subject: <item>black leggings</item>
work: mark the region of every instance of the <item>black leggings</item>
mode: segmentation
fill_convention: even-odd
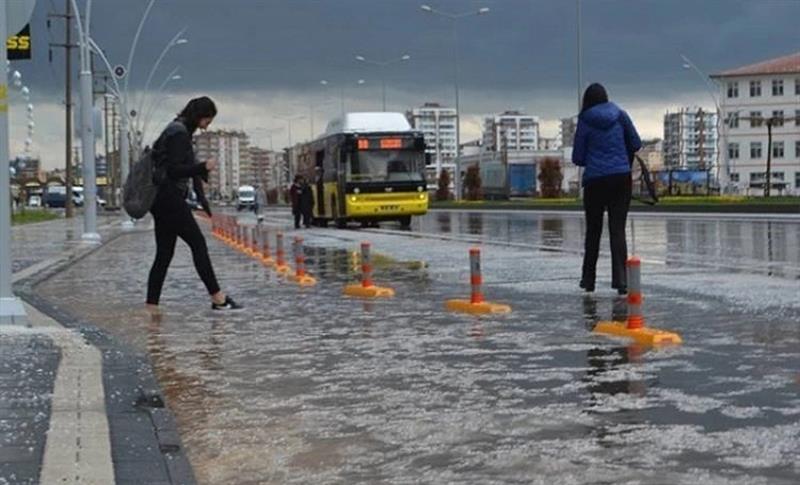
[[[589,182],[584,189],[584,206],[586,221],[585,249],[582,272],[582,279],[587,287],[594,288],[596,273],[596,266],[599,254],[600,242],[602,233],[604,212],[608,210],[610,244],[612,260],[612,288],[627,288],[625,265],[627,258],[627,249],[625,231],[627,215],[631,199],[631,187],[629,174],[619,174],[600,178]]]
[[[189,207],[181,197],[168,193],[160,193],[151,212],[155,220],[156,256],[150,271],[148,280],[147,303],[158,305],[167,271],[173,257],[177,238],[179,237],[188,244],[191,250],[195,267],[207,289],[208,293],[212,295],[220,291],[210,260],[205,239],[193,216]]]

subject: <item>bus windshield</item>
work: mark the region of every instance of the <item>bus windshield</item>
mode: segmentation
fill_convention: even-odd
[[[360,150],[351,157],[350,169],[347,174],[347,181],[352,182],[420,182],[424,180],[421,171],[423,160],[423,154],[412,150]]]

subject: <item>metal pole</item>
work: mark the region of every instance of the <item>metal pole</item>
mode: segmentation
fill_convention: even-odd
[[[109,128],[108,105],[108,96],[104,93],[103,102],[104,130],[103,136],[105,153],[104,151],[106,167],[106,187],[109,192],[107,196],[109,204],[116,205],[116,200],[113,193],[113,189],[114,173],[111,167],[111,163],[109,159]]]
[[[81,56],[80,86],[81,92],[81,140],[83,164],[84,196],[84,232],[82,236],[82,241],[90,243],[99,243],[101,239],[97,230],[95,152],[95,143],[93,121],[93,83],[90,59],[91,53],[88,41],[89,35],[91,8],[91,0],[87,0],[84,24],[80,32],[81,42],[80,52]]]
[[[576,0],[576,9],[577,41],[576,50],[577,72],[577,113],[580,114],[582,107],[582,87],[583,83],[582,76],[582,41],[581,0]],[[583,173],[583,167],[578,167],[578,194],[580,199],[583,199],[582,177]],[[576,128],[578,121],[576,118]]]
[[[7,59],[7,49],[4,42],[0,51],[0,161],[0,225],[0,324],[14,324],[23,325],[27,324],[24,308],[20,300],[13,295],[12,288],[12,281],[11,277],[12,265],[10,246],[11,242],[10,177],[8,165],[9,155],[9,135],[7,87],[8,72]],[[0,0],[0,38],[7,39],[7,0]]]
[[[382,73],[382,102],[383,112],[386,112],[386,70],[387,68],[385,64],[381,69]]]
[[[772,129],[773,117],[767,119],[768,141],[767,152],[766,175],[764,195],[766,197],[770,197],[771,179],[771,172],[772,150]]]
[[[65,43],[65,134],[66,141],[65,150],[65,217],[71,219],[74,215],[74,205],[72,196],[73,188],[72,180],[73,176],[72,165],[72,95],[71,77],[72,75],[71,58],[71,35],[72,25],[71,0],[66,0],[65,31],[66,38]]]
[[[458,56],[458,40],[457,19],[453,18],[453,29],[454,45],[453,49],[454,55],[454,79],[455,93],[456,115],[456,171],[454,179],[455,199],[457,201],[461,200],[460,160],[460,117],[461,115],[459,97],[459,79]]]
[[[582,76],[582,46],[581,31],[582,27],[581,22],[581,0],[576,0],[577,16],[577,89],[577,101],[578,113],[580,113],[582,106],[582,83],[583,85]]]
[[[120,101],[121,114],[119,122],[119,148],[120,174],[121,172],[120,182],[121,194],[124,201],[124,185],[127,180],[129,172],[129,157],[130,155],[128,129],[128,119],[124,102]],[[133,227],[133,223],[123,209],[121,213],[123,217],[122,228],[128,229]]]

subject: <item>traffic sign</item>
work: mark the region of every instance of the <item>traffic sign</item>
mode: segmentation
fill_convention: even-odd
[[[114,67],[113,71],[115,76],[119,79],[120,79],[124,78],[126,74],[126,70],[124,66],[120,65],[118,65]]]

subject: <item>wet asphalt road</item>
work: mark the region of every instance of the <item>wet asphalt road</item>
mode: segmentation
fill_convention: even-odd
[[[321,282],[316,288],[299,289],[249,258],[209,237],[211,256],[223,287],[248,306],[245,312],[224,315],[210,312],[186,246],[180,246],[168,276],[161,319],[150,319],[140,308],[154,248],[152,233],[137,233],[118,239],[41,287],[45,295],[149,352],[201,483],[797,483],[800,472],[800,313],[798,273],[800,222],[635,218],[636,249],[644,258],[645,315],[650,325],[681,332],[684,346],[648,351],[590,334],[596,320],[625,316],[625,302],[601,283],[609,279],[608,259],[600,257],[597,294],[587,296],[578,292],[582,219],[571,215],[433,213],[417,221],[410,233],[388,225],[379,230],[304,229],[309,269]],[[510,316],[475,318],[444,313],[443,300],[468,294],[467,248],[483,239],[483,267],[487,298],[513,305]],[[357,277],[350,253],[361,240],[371,240],[374,252],[393,258],[376,265],[376,282],[396,288],[396,299],[372,303],[342,298],[341,287]],[[288,214],[271,212],[263,222],[274,230],[288,224]]]

